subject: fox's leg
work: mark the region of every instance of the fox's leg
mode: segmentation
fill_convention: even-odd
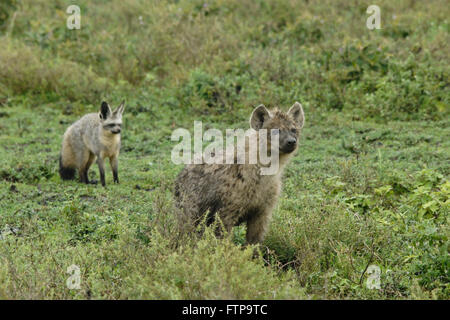
[[[85,170],[80,168],[79,171],[80,182],[83,183],[87,183],[87,179]]]
[[[86,149],[77,154],[77,158],[78,168],[79,172],[80,182],[84,183],[88,183],[87,173],[86,166],[88,164],[89,158],[89,151]]]
[[[104,159],[100,156],[98,156],[97,160],[98,168],[99,166],[100,178],[102,186],[105,186],[105,176],[104,163]]]
[[[110,157],[110,162],[113,174],[114,182],[115,183],[119,183],[118,174],[118,158],[117,156],[114,156]]]
[[[96,155],[91,152],[89,152],[89,157],[87,162],[84,168],[84,172],[85,180],[86,183],[92,183],[89,181],[88,172],[88,171],[90,167],[95,159]]]

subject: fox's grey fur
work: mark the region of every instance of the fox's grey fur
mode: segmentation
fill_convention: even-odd
[[[253,112],[250,119],[250,126],[257,131],[261,129],[279,129],[279,171],[274,175],[260,175],[261,164],[207,164],[187,165],[178,175],[175,186],[175,196],[179,221],[183,227],[195,226],[208,211],[207,223],[211,223],[218,214],[227,232],[231,231],[232,227],[246,221],[247,227],[246,241],[251,244],[261,242],[264,238],[275,205],[279,196],[281,187],[281,178],[284,167],[297,149],[300,132],[304,123],[303,107],[297,102],[285,113],[278,109],[269,111],[262,105],[256,108]],[[245,149],[248,153],[248,144]]]
[[[60,175],[62,179],[73,179],[76,170],[78,170],[80,181],[84,183],[89,183],[88,174],[89,167],[96,159],[99,168],[101,183],[105,187],[105,180],[104,159],[109,157],[115,183],[119,183],[118,172],[118,158],[120,150],[121,141],[120,132],[121,134],[122,116],[124,109],[124,102],[113,112],[107,102],[102,102],[101,108],[99,113],[91,113],[84,116],[69,127],[64,134],[60,159]]]

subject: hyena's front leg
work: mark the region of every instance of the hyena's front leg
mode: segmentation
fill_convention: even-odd
[[[248,244],[256,244],[262,242],[267,231],[268,226],[271,218],[271,210],[266,209],[259,212],[255,212],[247,221],[247,228],[246,239]]]
[[[102,186],[105,186],[105,176],[104,163],[104,159],[100,156],[98,156],[97,161],[98,166],[99,168],[100,178]]]
[[[113,175],[114,183],[119,183],[118,172],[118,157],[116,156],[114,156],[110,158],[110,162],[112,170]]]

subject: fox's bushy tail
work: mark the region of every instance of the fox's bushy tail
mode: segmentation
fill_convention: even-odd
[[[62,155],[60,155],[59,160],[59,169],[60,177],[64,180],[71,180],[75,178],[75,174],[76,170],[74,168],[64,167],[62,163]]]

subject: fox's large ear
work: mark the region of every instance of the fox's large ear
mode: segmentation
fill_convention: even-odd
[[[269,112],[264,105],[260,104],[257,108],[254,109],[250,118],[250,125],[254,130],[258,130],[262,128],[264,123],[265,122],[270,118],[270,114]]]
[[[103,101],[101,105],[99,116],[100,118],[104,120],[108,118],[112,113],[110,107],[107,102]]]
[[[295,102],[293,106],[289,109],[288,114],[289,115],[290,115],[299,126],[301,128],[303,127],[304,123],[304,114],[302,106],[299,102]]]
[[[123,100],[116,110],[114,112],[115,114],[119,114],[122,115],[124,110],[125,105],[123,104],[125,104],[125,100]]]

